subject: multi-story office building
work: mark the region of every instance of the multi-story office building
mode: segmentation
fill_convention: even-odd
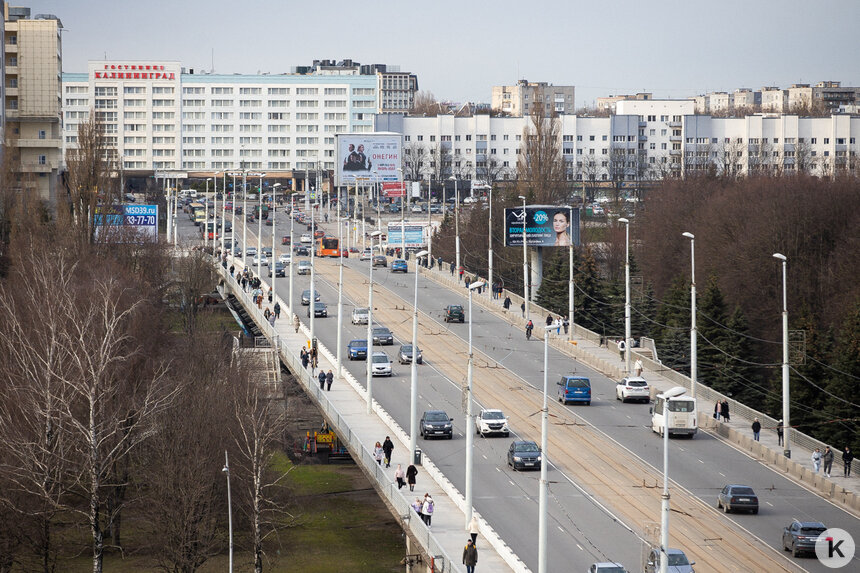
[[[519,80],[515,86],[493,86],[491,104],[493,109],[512,117],[520,117],[529,116],[536,103],[542,103],[547,116],[554,112],[559,115],[569,115],[575,112],[575,86],[556,86],[542,82],[529,82],[525,80]]]
[[[146,175],[155,170],[184,170],[193,176],[231,169],[248,169],[285,173],[320,168],[332,171],[335,167],[335,133],[371,132],[379,104],[379,75],[359,74],[353,65],[344,70],[322,65],[293,74],[271,75],[205,74],[185,73],[177,61],[90,61],[87,74],[63,74],[64,119],[64,144],[66,149],[75,146],[78,126],[93,110],[113,144],[127,176]]]
[[[30,18],[30,8],[5,5],[4,12],[4,106],[8,152],[16,154],[12,163],[21,190],[36,192],[41,199],[54,201],[61,162],[61,141],[60,134],[61,116],[60,81],[62,69],[61,21],[54,16],[40,14]]]

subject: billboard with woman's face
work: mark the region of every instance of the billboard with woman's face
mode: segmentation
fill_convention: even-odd
[[[566,247],[580,244],[580,230],[579,209],[566,206],[526,206],[525,212],[522,207],[505,209],[505,246],[523,246],[523,227],[525,226],[526,245],[530,247]]]

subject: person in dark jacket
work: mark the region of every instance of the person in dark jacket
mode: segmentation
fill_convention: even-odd
[[[326,376],[326,391],[330,391],[334,376],[332,371],[333,370],[329,369],[325,376]]]
[[[406,471],[407,484],[409,485],[409,490],[413,491],[416,484],[416,478],[418,473],[417,469],[414,465],[410,464]]]
[[[509,310],[511,305],[511,300],[509,296],[506,296],[505,300],[504,298],[503,306],[505,310]]]
[[[751,427],[754,434],[754,440],[759,442],[761,428],[761,424],[758,419],[757,417],[756,417],[753,422]]]
[[[391,455],[395,446],[388,435],[385,439],[382,446],[385,456],[384,460],[385,462],[385,467],[389,469],[390,465]]]
[[[462,562],[466,567],[467,573],[474,573],[478,558],[478,552],[471,538],[469,539],[464,549]]]
[[[321,390],[325,390],[326,379],[326,375],[324,371],[321,369],[319,373],[318,377],[320,388]]]
[[[309,362],[309,355],[307,351],[303,348],[302,348],[300,352],[300,357],[303,368],[307,369]]]
[[[842,459],[844,466],[844,477],[850,477],[851,466],[854,456],[849,447],[846,446],[842,454]]]
[[[727,400],[723,400],[721,404],[721,416],[725,422],[730,422],[729,404]]]
[[[830,477],[834,455],[833,450],[828,446],[826,446],[822,456],[823,468],[823,472],[826,477]]]

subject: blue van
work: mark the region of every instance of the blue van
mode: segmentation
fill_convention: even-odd
[[[566,405],[571,402],[578,403],[583,403],[590,406],[591,400],[591,385],[590,380],[586,377],[580,376],[568,375],[562,377],[558,384],[557,397],[559,401]]]

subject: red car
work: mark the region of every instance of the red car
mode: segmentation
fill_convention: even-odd
[[[282,245],[291,245],[291,237],[288,235],[286,235],[282,237]]]

